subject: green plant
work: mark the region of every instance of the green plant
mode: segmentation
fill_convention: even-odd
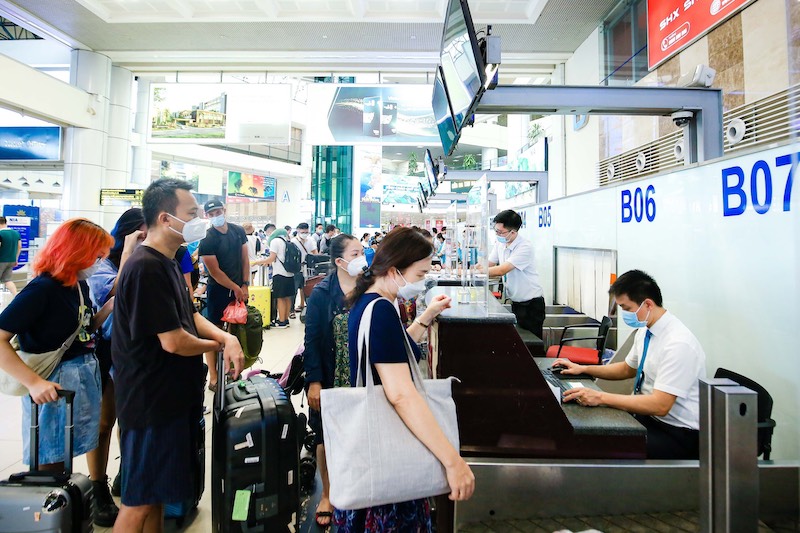
[[[415,175],[417,171],[418,161],[418,157],[416,152],[410,152],[408,160],[408,169],[407,174],[410,176]]]
[[[531,144],[535,144],[538,140],[540,138],[545,134],[545,132],[541,125],[537,123],[532,123],[528,131],[528,139]]]
[[[468,170],[472,170],[477,169],[477,162],[476,158],[474,154],[466,154],[463,159],[463,169]]]

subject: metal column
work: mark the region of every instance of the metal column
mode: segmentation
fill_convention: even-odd
[[[757,394],[749,389],[733,384],[728,380],[701,380],[700,408],[701,426],[700,444],[701,484],[700,502],[702,531],[711,533],[754,532],[758,531],[759,489],[757,451]]]

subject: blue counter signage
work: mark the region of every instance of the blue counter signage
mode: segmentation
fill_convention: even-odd
[[[628,223],[634,220],[638,223],[646,219],[649,222],[653,222],[656,216],[655,187],[649,184],[645,189],[637,186],[632,193],[631,189],[621,189],[621,223]]]
[[[61,128],[56,126],[48,127],[0,127],[0,161],[26,161],[35,160],[58,161],[61,157]]]
[[[542,228],[547,227],[551,227],[552,223],[552,217],[551,206],[544,207],[539,207],[538,212],[538,227]]]
[[[17,266],[15,270],[19,269],[29,262],[29,254],[27,250],[33,240],[39,236],[39,207],[12,205],[5,205],[3,208],[3,214],[6,218],[8,228],[17,231],[20,235],[21,245],[23,250],[20,255]]]
[[[753,210],[759,214],[766,214],[770,209],[773,199],[773,185],[775,185],[778,201],[782,200],[782,210],[786,212],[790,211],[794,173],[800,160],[800,153],[791,153],[776,157],[772,166],[766,160],[758,159],[746,173],[745,168],[737,165],[723,168],[721,172],[722,181],[723,213],[724,217],[742,215],[746,211],[748,204],[752,204]]]

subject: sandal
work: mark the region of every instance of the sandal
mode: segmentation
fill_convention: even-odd
[[[325,511],[319,511],[315,513],[315,521],[318,527],[325,528],[331,527],[332,523],[333,512]],[[327,518],[330,520],[326,523],[321,523],[320,520],[322,518]]]
[[[297,312],[302,312],[303,308],[304,307],[296,307],[294,311]]]
[[[292,319],[296,319],[296,315],[293,311],[291,314],[290,312],[289,318]]]
[[[217,390],[217,383],[209,383],[208,387],[209,391],[214,392],[218,391]]]

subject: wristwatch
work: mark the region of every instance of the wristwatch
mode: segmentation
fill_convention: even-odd
[[[250,281],[245,281],[241,284],[245,286],[250,286]]]

